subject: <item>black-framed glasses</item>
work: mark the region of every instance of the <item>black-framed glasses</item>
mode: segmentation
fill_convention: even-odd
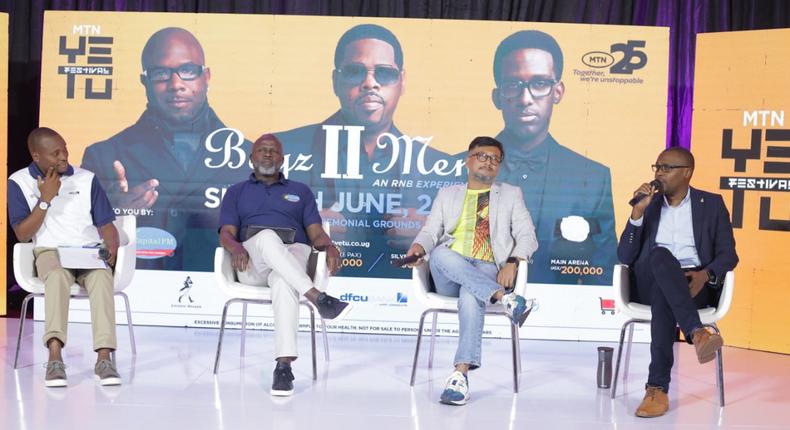
[[[176,68],[162,67],[153,67],[145,70],[141,73],[150,81],[156,83],[169,81],[172,77],[173,72],[177,74],[181,80],[187,81],[191,81],[196,79],[202,75],[206,67],[204,66],[191,63],[185,63]]]
[[[490,161],[494,163],[492,164],[499,165],[503,161],[503,157],[499,157],[494,155],[483,152],[477,152],[469,155],[474,157],[480,162],[485,162]]]
[[[687,168],[691,166],[686,165],[682,165],[660,164],[654,164],[650,166],[654,172],[658,172],[667,173],[671,172],[673,169],[682,168]]]
[[[501,84],[498,88],[500,94],[507,98],[513,98],[520,97],[523,93],[524,89],[527,89],[533,98],[541,98],[550,94],[554,86],[558,81],[551,79],[546,79],[540,78],[527,81],[516,80],[518,81],[508,81]]]
[[[358,64],[349,64],[335,70],[342,82],[351,85],[360,85],[366,78],[368,73],[372,71],[374,74],[374,78],[380,85],[385,86],[391,85],[398,82],[401,75],[401,71],[395,67],[387,66],[376,66],[372,69],[368,69],[364,65]]]

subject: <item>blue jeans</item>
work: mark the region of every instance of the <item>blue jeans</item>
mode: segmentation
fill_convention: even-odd
[[[496,281],[498,270],[497,266],[492,263],[465,257],[445,246],[439,246],[430,253],[429,266],[435,285],[438,294],[458,298],[459,336],[458,346],[454,360],[454,364],[469,364],[471,369],[479,367],[481,363],[481,344],[486,306],[495,292],[502,288]]]

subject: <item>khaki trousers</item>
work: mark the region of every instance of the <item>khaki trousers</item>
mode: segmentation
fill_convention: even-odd
[[[116,349],[117,344],[115,328],[115,306],[113,292],[114,285],[112,271],[108,269],[81,269],[75,270],[63,268],[60,264],[59,257],[56,249],[51,248],[38,247],[34,249],[35,263],[38,276],[45,284],[45,333],[43,337],[44,345],[52,338],[56,338],[65,345],[67,341],[67,328],[70,294],[71,287],[75,282],[87,290],[90,304],[94,350],[105,348]]]
[[[297,344],[297,337],[299,322],[299,302],[304,294],[313,287],[313,282],[307,274],[307,265],[311,251],[310,246],[300,243],[284,244],[273,230],[264,230],[242,243],[251,258],[246,271],[237,273],[240,282],[248,285],[267,286],[271,289],[275,337],[275,357],[298,357]]]

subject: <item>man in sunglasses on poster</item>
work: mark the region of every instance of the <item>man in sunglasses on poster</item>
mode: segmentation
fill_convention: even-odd
[[[107,192],[113,206],[119,214],[137,214],[138,227],[153,227],[158,242],[171,236],[175,239],[161,249],[152,250],[149,258],[138,260],[137,268],[210,271],[213,267],[213,256],[204,250],[218,246],[215,230],[218,217],[219,195],[215,200],[215,205],[207,204],[208,189],[220,189],[244,179],[247,173],[242,155],[250,152],[251,145],[238,131],[226,127],[208,103],[207,95],[211,72],[206,65],[203,48],[195,36],[185,29],[172,27],[159,30],[148,39],[141,56],[143,70],[139,80],[145,88],[148,102],[146,109],[136,123],[106,140],[89,146],[83,156],[82,167],[94,172]],[[225,161],[217,149],[227,142],[236,146],[238,151],[230,151],[231,157]]]
[[[534,218],[540,247],[533,256],[529,274],[529,282],[546,283],[612,285],[611,272],[616,259],[616,245],[610,171],[607,167],[559,144],[548,131],[554,106],[561,102],[566,88],[562,81],[563,55],[560,47],[552,36],[540,31],[518,31],[504,39],[496,49],[493,68],[496,87],[492,92],[493,105],[501,111],[505,128],[495,137],[505,145],[510,155],[502,166],[499,180],[522,187],[527,207]]]
[[[430,210],[430,203],[440,186],[418,187],[417,176],[424,183],[456,180],[454,162],[449,162],[442,175],[435,171],[418,175],[419,167],[432,168],[438,160],[452,158],[445,154],[410,138],[394,125],[393,116],[405,86],[404,55],[398,38],[386,28],[372,24],[362,24],[351,28],[342,35],[336,46],[332,76],[333,90],[340,104],[340,109],[322,122],[275,134],[291,155],[290,165],[295,159],[312,153],[310,170],[291,169],[288,178],[310,184],[316,191],[323,217],[332,223],[333,237],[344,246],[344,266],[339,275],[366,277],[410,278],[412,271],[390,264],[391,259],[402,256]]]

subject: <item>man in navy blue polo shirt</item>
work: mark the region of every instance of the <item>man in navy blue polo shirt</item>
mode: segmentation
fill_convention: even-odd
[[[220,244],[232,254],[232,263],[241,283],[261,286],[268,285],[271,289],[275,330],[275,352],[277,364],[274,373],[271,395],[288,396],[293,392],[293,375],[289,364],[297,358],[296,340],[300,296],[304,296],[314,304],[324,319],[332,319],[344,316],[350,308],[348,304],[314,288],[306,270],[311,246],[327,251],[327,265],[332,275],[340,268],[340,253],[324,231],[313,193],[306,184],[285,179],[280,171],[283,161],[283,146],[274,135],[266,134],[254,142],[250,156],[254,171],[247,180],[231,186],[224,196],[220,210]],[[293,243],[289,240],[284,241],[273,229],[293,229]],[[268,227],[249,237],[247,229],[252,226]]]
[[[31,131],[27,142],[33,161],[29,166],[12,174],[8,182],[8,206],[10,223],[19,242],[33,241],[37,275],[45,284],[45,333],[42,341],[49,350],[49,359],[46,366],[45,386],[62,387],[68,385],[61,350],[66,343],[66,336],[70,290],[75,281],[87,290],[90,302],[94,349],[98,355],[95,371],[101,385],[119,385],[122,381],[109,355],[116,348],[115,315],[113,292],[113,275],[111,269],[66,269],[61,266],[57,248],[64,246],[84,246],[99,243],[102,239],[110,254],[108,262],[113,267],[119,245],[119,234],[113,223],[115,216],[105,193],[93,173],[68,165],[68,153],[64,139],[54,130],[44,127]]]

